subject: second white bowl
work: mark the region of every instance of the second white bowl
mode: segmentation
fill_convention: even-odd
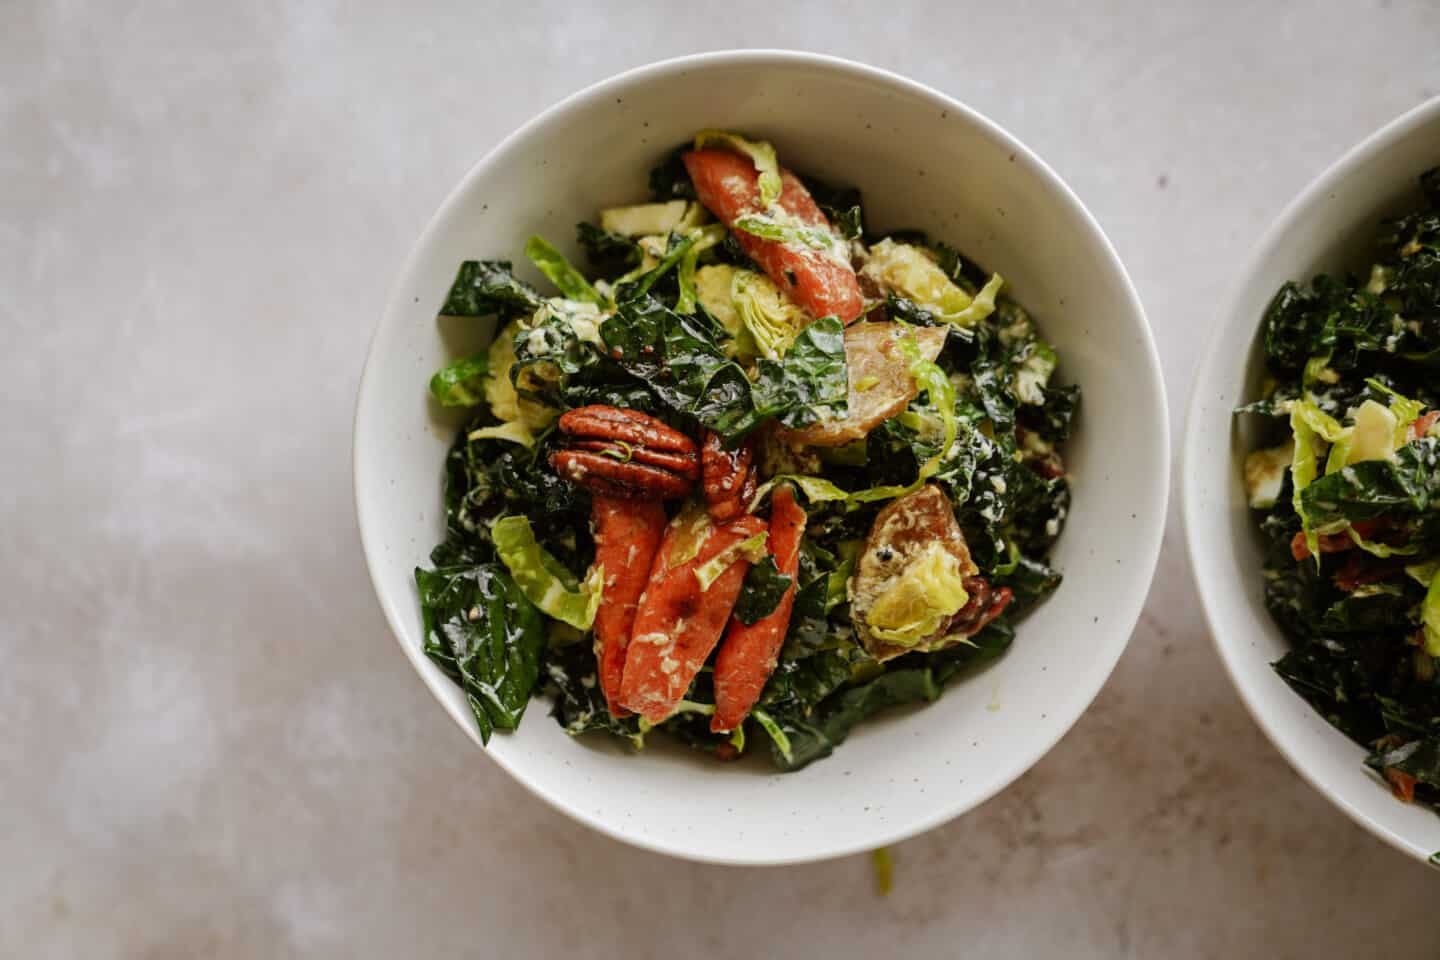
[[[1424,859],[1440,850],[1440,817],[1420,806],[1401,804],[1361,763],[1366,752],[1333,727],[1287,686],[1270,667],[1290,646],[1264,605],[1261,540],[1242,490],[1241,462],[1260,439],[1231,414],[1236,406],[1256,397],[1264,370],[1261,319],[1276,291],[1288,280],[1306,281],[1324,271],[1368,270],[1377,228],[1384,217],[1420,207],[1417,176],[1440,162],[1440,98],[1392,122],[1356,147],[1301,193],[1264,236],[1241,280],[1194,382],[1185,430],[1182,504],[1192,566],[1214,641],[1237,689],[1257,722],[1300,774],[1359,823],[1402,850]]]

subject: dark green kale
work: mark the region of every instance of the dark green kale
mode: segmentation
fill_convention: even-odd
[[[1009,471],[1009,482],[1014,483],[1014,494],[1004,518],[1008,521],[1004,528],[1009,537],[1027,554],[1045,556],[1058,537],[1069,511],[1071,497],[1069,479],[1065,476],[1047,478],[1026,467],[1018,465]]]
[[[1313,524],[1322,527],[1332,523],[1370,520],[1381,517],[1424,513],[1440,502],[1440,440],[1430,438],[1410,443],[1400,448],[1391,459],[1363,461],[1324,476],[1307,486],[1302,493],[1302,503]]]
[[[842,550],[827,549],[853,540],[855,532],[866,530],[881,504],[873,504],[856,512],[813,504],[800,564],[799,583],[786,639],[776,669],[761,696],[755,721],[768,737],[772,761],[780,770],[793,771],[830,754],[849,734],[854,726],[891,706],[934,700],[945,684],[969,668],[1001,654],[1013,639],[1013,627],[1003,618],[963,644],[937,652],[908,654],[881,666],[858,644],[844,592],[850,566],[839,558]],[[853,518],[857,512],[865,518],[857,523]]]
[[[611,357],[630,374],[648,385],[659,399],[677,411],[699,418],[702,410],[716,418],[730,409],[746,411],[752,406],[748,379],[739,365],[725,355],[718,343],[718,327],[704,314],[682,315],[652,297],[640,296],[621,303],[615,314],[603,322],[600,334]]]
[[[642,252],[637,242],[630,238],[609,232],[592,223],[582,222],[576,225],[577,241],[585,251],[588,261],[601,278],[612,279],[640,265],[642,258]]]
[[[945,326],[946,322],[910,299],[891,293],[886,295],[885,310],[888,319],[908,323],[914,326]]]
[[[858,239],[865,233],[860,192],[857,188],[836,186],[812,177],[805,177],[802,181],[820,209],[838,233],[847,240]]]
[[[445,302],[438,313],[449,316],[480,316],[495,315],[505,319],[533,313],[542,303],[541,297],[534,288],[513,276],[510,261],[497,260],[493,261],[466,261],[462,263]]]
[[[1274,669],[1288,685],[1305,699],[1330,723],[1358,742],[1368,744],[1383,736],[1386,732],[1364,672],[1351,654],[1338,644],[1332,649],[1325,644],[1317,642],[1296,646],[1273,665]]]
[[[915,478],[921,466],[933,452],[936,445],[929,436],[906,424],[899,418],[892,418],[881,423],[865,437],[866,456],[863,468],[855,471],[834,471],[838,475],[844,476],[844,486],[848,489],[862,489],[872,486],[902,486]]]
[[[762,358],[757,361],[758,373],[753,385],[753,422],[738,428],[747,432],[766,418],[773,418],[785,426],[793,428],[805,427],[822,419],[841,419],[847,411],[848,383],[844,347],[843,327],[837,319],[828,317],[813,322],[798,334],[780,362]]]
[[[691,144],[687,143],[673,149],[662,162],[651,170],[648,178],[649,188],[655,201],[666,201],[678,199],[697,200],[696,192],[684,165],[682,155],[691,148]]]
[[[710,722],[715,701],[712,668],[706,667],[698,673],[684,698],[680,710],[661,724],[658,729],[688,745],[691,749],[711,754],[723,759],[732,759],[739,755],[732,742],[731,733],[711,733]]]
[[[665,404],[721,434],[727,442],[736,442],[770,416],[789,426],[805,426],[825,416],[843,416],[847,392],[842,331],[833,317],[815,322],[798,336],[781,363],[761,358],[753,385],[742,367],[722,351],[723,331],[704,313],[681,315],[652,297],[641,296],[620,303],[615,314],[601,325],[601,335],[612,358],[632,376],[641,381]]]
[[[1040,561],[1021,555],[1014,558],[1013,569],[1009,569],[1010,565],[1002,564],[994,579],[994,585],[1011,588],[1015,599],[1006,611],[1012,617],[1020,615],[1042,602],[1059,587],[1062,577],[1061,572]]]
[[[752,565],[747,572],[740,596],[734,609],[734,617],[745,625],[752,625],[772,614],[794,581],[779,571],[774,556],[767,556],[760,562]]]
[[[678,266],[699,240],[696,233],[671,233],[668,238],[666,251],[657,264],[642,274],[629,278],[623,283],[618,283],[614,293],[615,302],[622,304],[650,297],[669,309],[675,309],[679,295]]]
[[[1047,386],[1043,388],[1044,402],[1038,405],[1023,405],[1018,412],[1018,419],[1022,426],[1038,435],[1046,441],[1053,444],[1063,443],[1069,439],[1080,404],[1079,388],[1075,385]]]
[[[763,695],[757,720],[769,736],[773,763],[783,771],[797,770],[830,754],[858,724],[891,707],[934,701],[939,697],[946,683],[970,668],[999,656],[1013,640],[1013,628],[996,622],[965,644],[933,653],[905,655],[887,664],[881,673],[873,662],[860,659],[845,649],[822,650],[808,657],[781,663]],[[873,678],[847,684],[857,667]]]
[[[1417,626],[1410,612],[1423,598],[1423,591],[1409,586],[1402,579],[1392,583],[1383,583],[1372,586],[1370,591],[1345,594],[1324,609],[1316,630],[1334,635],[1399,630],[1402,634],[1413,632]]]
[[[1298,375],[1310,359],[1328,356],[1328,366],[1342,374],[1363,368],[1371,372],[1391,371],[1403,378],[1418,375],[1409,365],[1431,366],[1440,361],[1440,224],[1440,209],[1419,212],[1382,224],[1378,244],[1378,259],[1368,279],[1320,275],[1307,288],[1293,282],[1283,285],[1266,312],[1263,327],[1268,361],[1276,375]],[[1421,181],[1433,185],[1435,171],[1429,171]]]
[[[468,433],[476,427],[488,425],[494,421],[487,415],[476,420],[461,433],[446,458],[445,493],[447,536],[431,562],[442,566],[458,554],[486,560],[493,556],[488,524],[501,515],[520,512],[529,516],[538,541],[573,570],[584,570],[594,553],[588,527],[589,499],[583,490],[561,479],[548,467],[548,454],[553,451],[554,434],[546,434],[531,448],[495,439],[469,440]]]
[[[996,659],[1005,653],[1014,642],[1016,629],[1009,615],[993,622],[966,642],[943,650],[921,655],[934,673],[936,681],[943,687],[953,679]]]
[[[792,752],[799,755],[777,758],[777,764],[783,768],[791,764],[802,766],[811,759],[826,755],[846,739],[857,724],[889,707],[936,700],[941,690],[929,668],[906,669],[892,666],[871,681],[847,688],[825,700],[811,716],[807,723],[797,724],[797,731],[806,739],[799,744],[791,737]]]
[[[477,723],[483,741],[487,742],[494,729],[513,730],[518,726],[539,676],[539,664],[546,640],[541,614],[522,593],[501,565],[487,563],[444,567],[433,570],[416,569],[415,575],[421,603],[425,653],[463,688]]]
[[[810,656],[824,648],[836,646],[842,641],[854,638],[848,623],[848,607],[842,609],[837,616],[831,617],[832,608],[830,582],[832,576],[845,577],[846,571],[833,556],[828,556],[829,563],[821,567],[810,558],[822,550],[811,542],[802,546],[802,564],[797,577],[798,585],[783,651],[784,658],[793,661]],[[843,584],[837,601],[844,602]]]
[[[1382,250],[1381,271],[1387,281],[1382,296],[1409,321],[1416,322],[1433,337],[1436,322],[1440,315],[1440,267],[1440,210],[1433,207],[1431,211],[1412,214],[1386,224],[1380,241]],[[1407,344],[1412,351],[1418,347]]]
[[[1307,290],[1289,282],[1279,291],[1268,309],[1265,322],[1265,342],[1272,366],[1278,372],[1299,373],[1313,356],[1330,355],[1330,365],[1337,370],[1353,370],[1365,354],[1383,350],[1388,340],[1397,333],[1393,325],[1394,312],[1381,297],[1364,288],[1353,277],[1339,278],[1323,275],[1314,279]]]
[[[626,378],[624,371],[617,368],[593,344],[580,339],[570,318],[563,310],[550,308],[539,313],[529,329],[515,339],[515,362],[510,371],[510,378],[519,394],[554,408],[564,408],[577,405],[569,402],[569,391],[594,383],[609,383]],[[586,318],[593,323],[597,318]]]
[[[596,660],[589,644],[583,640],[572,643],[552,646],[546,651],[542,664],[544,688],[554,698],[551,714],[568,734],[573,736],[593,731],[602,731],[627,740],[637,747],[642,741],[636,716],[618,719],[610,714],[601,686],[598,681]]]

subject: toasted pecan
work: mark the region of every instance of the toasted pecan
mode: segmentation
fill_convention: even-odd
[[[560,417],[557,425],[566,439],[563,447],[550,455],[551,466],[562,477],[601,495],[645,499],[672,499],[687,496],[700,474],[700,459],[693,439],[655,418],[635,410],[592,404],[569,411]]]
[[[559,428],[565,434],[576,437],[590,437],[624,442],[637,446],[692,455],[696,453],[696,444],[691,438],[654,417],[636,410],[605,405],[590,405],[569,410],[559,418]]]

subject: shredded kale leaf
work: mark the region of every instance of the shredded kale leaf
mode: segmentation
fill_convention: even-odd
[[[439,313],[448,316],[479,316],[496,315],[504,319],[533,313],[541,305],[541,297],[534,288],[513,276],[511,262],[502,260],[489,261],[466,261],[461,264],[455,280]]]
[[[562,645],[552,645],[544,655],[542,680],[545,688],[553,698],[552,715],[568,734],[575,736],[593,731],[602,731],[624,739],[638,747],[644,743],[635,716],[619,719],[610,714],[596,674],[596,663],[593,653],[585,642],[574,642]]]
[[[571,319],[563,312],[551,309],[537,314],[525,335],[517,338],[515,349],[516,360],[508,375],[519,394],[555,408],[581,405],[570,402],[571,394],[592,385],[609,385],[617,378],[615,369],[594,345],[581,339]]]
[[[589,263],[603,279],[612,280],[639,265],[642,259],[642,250],[634,240],[605,230],[593,223],[582,222],[577,224],[576,235],[577,242],[585,251]]]
[[[512,730],[519,725],[538,677],[545,636],[541,615],[500,565],[486,563],[415,570],[422,611],[425,653],[463,688],[483,739],[486,743],[495,729]]]
[[[781,771],[797,770],[828,755],[847,738],[856,725],[891,707],[938,700],[945,684],[965,670],[1001,655],[1013,639],[1013,628],[993,624],[972,639],[972,643],[929,654],[908,654],[891,662],[871,680],[846,684],[854,676],[849,653],[843,650],[822,650],[806,658],[781,663],[787,668],[783,673],[778,669],[761,701],[761,708],[777,728],[765,727],[770,736],[772,760]]]
[[[847,240],[859,239],[865,233],[860,190],[853,187],[833,185],[812,177],[805,177],[803,182],[818,206],[838,233]]]
[[[433,564],[445,565],[458,555],[488,560],[494,557],[489,531],[491,521],[504,514],[522,514],[530,517],[538,542],[573,570],[584,570],[593,555],[593,542],[588,532],[589,498],[583,490],[562,480],[548,467],[548,454],[553,450],[554,434],[544,435],[534,448],[492,439],[470,440],[468,434],[474,428],[493,424],[493,418],[483,415],[463,430],[447,455],[444,496],[447,520],[447,537],[432,556]]]
[[[651,170],[648,179],[649,188],[655,201],[666,201],[680,199],[697,200],[695,189],[685,168],[682,158],[683,153],[691,148],[692,144],[688,142],[673,149],[660,164]]]
[[[773,556],[767,556],[759,563],[753,564],[747,572],[741,594],[734,609],[734,617],[745,625],[752,625],[769,616],[773,613],[794,581],[779,571]]]
[[[721,434],[727,442],[736,442],[771,417],[790,427],[808,426],[822,417],[844,416],[847,392],[843,335],[838,321],[831,318],[816,321],[799,334],[781,361],[758,360],[758,375],[753,383],[742,367],[724,352],[725,331],[704,313],[680,315],[653,297],[641,296],[618,305],[616,312],[600,328],[609,356],[631,376],[645,383],[661,402]]]

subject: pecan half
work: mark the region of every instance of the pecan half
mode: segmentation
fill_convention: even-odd
[[[722,523],[739,516],[745,512],[756,490],[753,447],[748,439],[734,449],[726,449],[719,435],[712,431],[706,431],[701,459],[703,475],[702,485],[709,515],[717,523]]]
[[[593,404],[566,412],[557,423],[566,438],[565,446],[551,455],[550,464],[560,476],[601,495],[637,498],[679,498],[688,495],[701,471],[695,441],[655,418],[638,411]]]
[[[560,417],[558,424],[561,431],[570,436],[620,441],[654,450],[669,451],[693,455],[697,450],[695,442],[688,436],[654,417],[635,410],[604,405],[590,405],[570,410]]]
[[[590,451],[604,454],[612,459],[622,462],[632,462],[669,470],[692,481],[699,477],[700,466],[695,456],[664,450],[656,450],[643,446],[632,445],[624,441],[585,440],[567,442],[567,449],[579,451]]]

